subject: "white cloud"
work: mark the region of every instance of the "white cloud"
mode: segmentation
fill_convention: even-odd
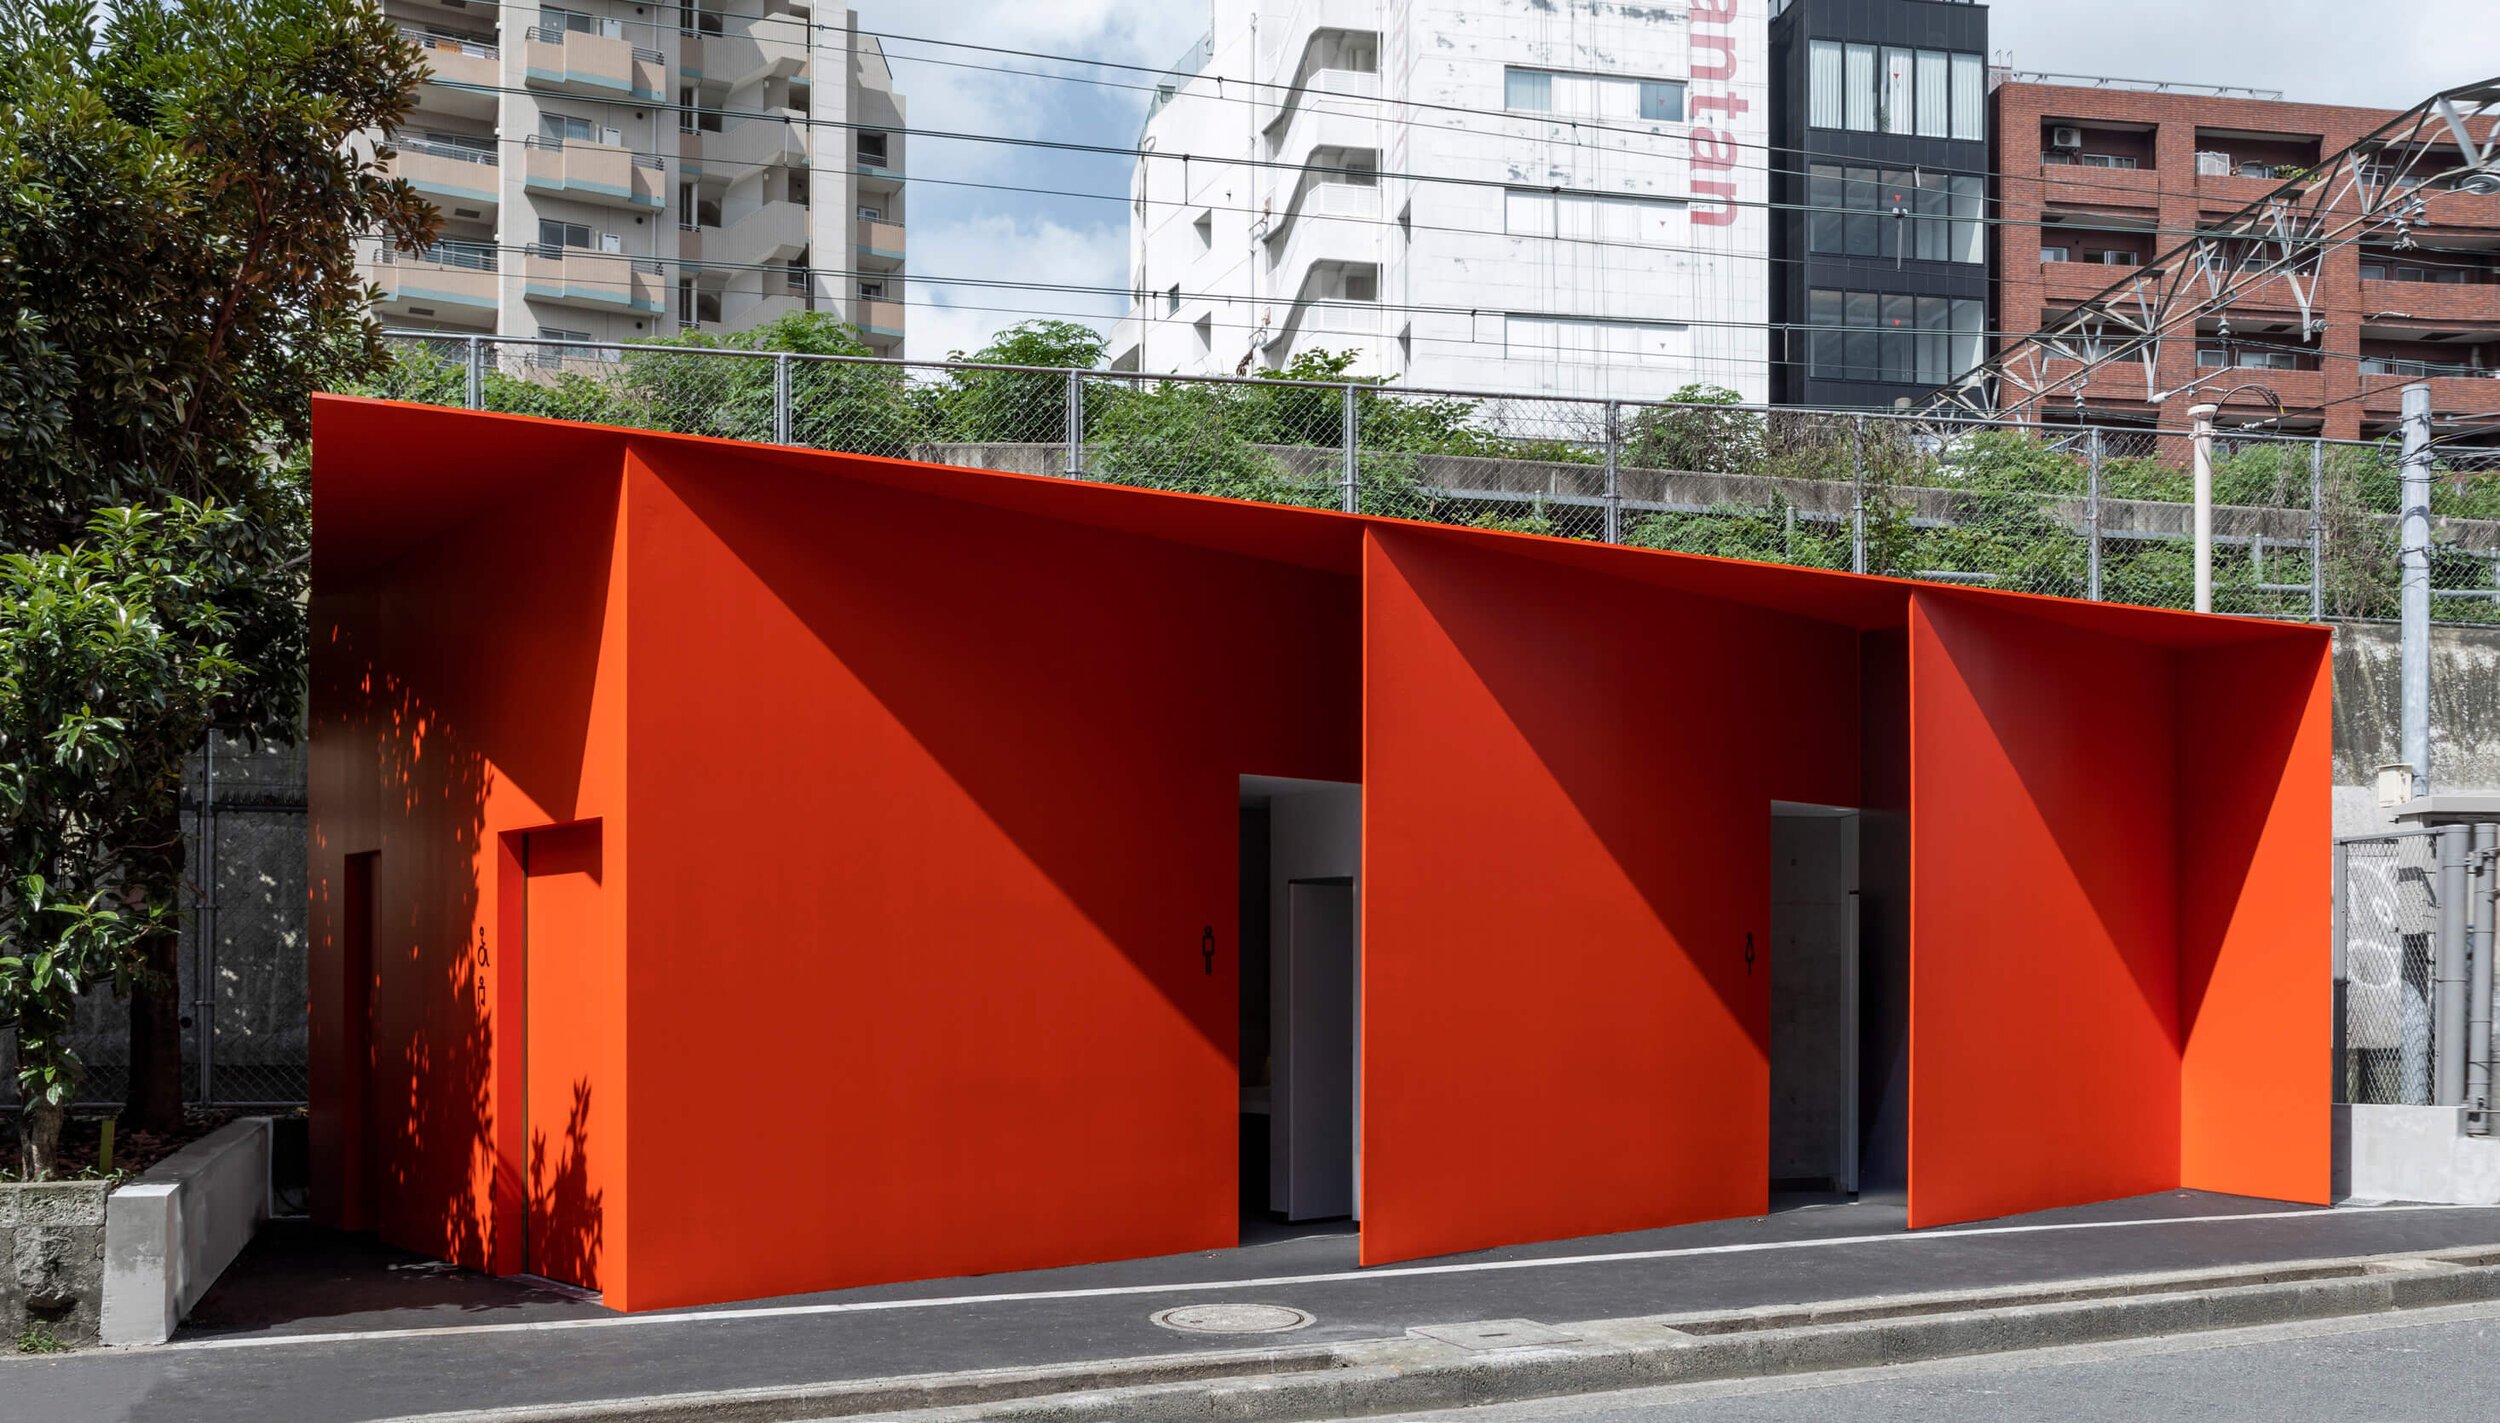
[[[927,274],[911,280],[908,288],[913,305],[907,310],[907,354],[915,359],[943,359],[953,350],[976,350],[996,331],[1035,314],[1085,321],[1108,334],[1127,303],[1120,296],[954,284],[941,280],[950,276],[1021,279],[1076,286],[1126,288],[1130,239],[1124,222],[1079,226],[1013,213],[996,212],[913,226],[911,270]]]
[[[2386,108],[2405,108],[2439,90],[2490,76],[2500,65],[2500,9],[2489,0],[2411,0],[2370,5],[2341,0],[2103,0],[2080,5],[2057,0],[1999,0],[1990,7],[1991,43],[2018,70],[2276,89],[2291,101]]]

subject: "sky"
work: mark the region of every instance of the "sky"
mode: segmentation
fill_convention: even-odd
[[[2020,70],[2277,89],[2297,101],[2403,108],[2442,88],[2500,73],[2500,0],[1993,0],[1990,17],[1994,60]],[[928,360],[978,348],[996,330],[1032,315],[1065,316],[1109,329],[1126,305],[1122,297],[949,285],[945,278],[971,276],[1119,288],[1128,280],[1128,159],[920,136],[909,152],[909,356]],[[883,35],[913,130],[1039,136],[1127,149],[1137,139],[1152,75],[1044,63],[930,42],[952,42],[1165,67],[1208,29],[1202,0],[850,0],[863,29]],[[1072,82],[996,72],[1000,69],[1043,70],[1104,82]]]

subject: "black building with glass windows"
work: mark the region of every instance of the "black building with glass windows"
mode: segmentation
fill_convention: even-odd
[[[1922,396],[1980,363],[1990,347],[1988,17],[1985,5],[1964,0],[1776,0],[1770,30],[1772,170],[1770,305],[1773,323],[1771,389],[1775,403],[1836,408],[1888,408]]]

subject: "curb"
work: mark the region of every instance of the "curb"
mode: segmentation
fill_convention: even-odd
[[[1579,1322],[1534,1330],[1554,1342],[1471,1346],[1411,1331],[1406,1337],[1294,1348],[1232,1351],[411,1416],[394,1423],[787,1423],[810,1419],[911,1419],[919,1423],[1200,1423],[1266,1423],[1440,1409],[1572,1394],[1875,1366],[2500,1300],[2500,1249],[2473,1249],[2347,1258],[1690,1314]],[[1464,1328],[1434,1328],[1434,1335],[1464,1335]]]

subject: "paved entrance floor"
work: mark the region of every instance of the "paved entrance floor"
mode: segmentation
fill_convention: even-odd
[[[1266,1229],[1241,1249],[1100,1265],[850,1290],[694,1310],[625,1316],[553,1289],[462,1273],[360,1240],[284,1223],[273,1225],[208,1297],[175,1343],[154,1349],[0,1361],[0,1418],[178,1420],[188,1423],[349,1423],[430,1412],[1298,1343],[1401,1336],[1409,1327],[1517,1317],[1549,1323],[2266,1262],[2500,1244],[2500,1208],[2386,1206],[2328,1209],[2192,1192],[2175,1192],[1942,1229],[1908,1233],[1899,1203],[1796,1203],[1763,1217],[1520,1247],[1358,1271],[1346,1228]],[[1190,1303],[1271,1303],[1308,1310],[1315,1323],[1289,1337],[1188,1336],[1155,1327],[1154,1311]]]

